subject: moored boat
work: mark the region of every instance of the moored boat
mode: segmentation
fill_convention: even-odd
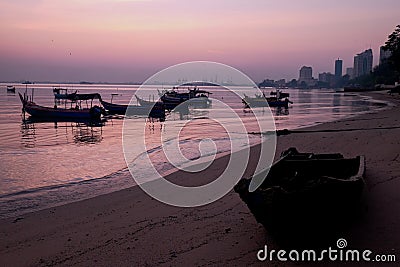
[[[99,97],[100,101],[104,108],[111,114],[125,115],[125,114],[129,116],[134,115],[146,115],[151,118],[155,118],[164,119],[165,117],[165,110],[162,103],[157,102],[152,105],[136,105],[118,104],[112,103],[112,99],[117,94],[112,94],[111,102],[104,101],[101,97],[100,95]]]
[[[7,88],[7,92],[14,93],[15,93],[15,86],[8,85]]]
[[[287,98],[283,100],[276,97],[265,97],[265,95],[257,95],[254,97],[250,97],[245,94],[244,95],[244,99],[243,97],[242,101],[245,106],[245,108],[262,107],[282,107],[287,108],[289,107],[289,103],[293,103]]]
[[[253,214],[258,222],[277,236],[287,236],[292,239],[296,236],[316,237],[326,231],[334,231],[334,227],[346,223],[350,218],[349,214],[353,214],[357,207],[364,185],[365,156],[359,156],[352,158],[345,158],[340,154],[325,154],[299,153],[294,147],[282,153],[281,158],[271,166],[268,174],[257,189],[251,192],[248,188],[253,188],[252,183],[259,184],[261,175],[255,176],[248,179],[242,178],[234,188]]]
[[[23,111],[29,114],[34,117],[42,118],[63,119],[79,119],[77,120],[86,119],[96,120],[100,119],[103,112],[102,108],[96,105],[89,108],[82,108],[78,105],[75,106],[75,108],[60,108],[55,105],[53,108],[49,107],[46,107],[38,105],[32,101],[29,101],[26,95],[22,96],[19,92],[20,99],[23,105]]]
[[[212,103],[211,99],[209,99],[209,95],[213,93],[203,90],[201,90],[196,87],[192,89],[188,88],[188,92],[180,92],[174,91],[179,88],[174,86],[174,89],[168,91],[159,92],[160,99],[164,104],[166,109],[171,110],[186,101],[190,100],[188,104],[194,107],[202,108],[206,108],[210,107]]]
[[[256,94],[255,97],[250,97],[245,94],[244,93],[244,97],[242,101],[245,106],[245,108],[264,107],[282,107],[287,108],[289,107],[289,103],[292,104],[294,103],[289,100],[289,95],[288,93],[284,93],[279,90],[278,90],[270,92],[271,93],[269,94],[273,96],[267,97],[263,92],[262,96],[261,94]]]
[[[276,91],[271,91],[270,94],[271,95],[275,96],[280,99],[283,98],[289,98],[290,94],[288,93],[281,92],[278,88]]]
[[[140,106],[153,106],[157,104],[157,102],[152,101],[143,99],[139,97],[136,94],[135,97],[137,101]],[[158,103],[160,103],[159,101]]]
[[[106,110],[109,114],[116,114],[123,115],[125,114],[128,107],[128,105],[114,104],[109,102],[103,101],[105,100],[100,100],[101,103]]]

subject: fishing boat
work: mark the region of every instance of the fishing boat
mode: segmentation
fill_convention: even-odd
[[[109,114],[116,114],[123,115],[125,114],[128,107],[128,105],[116,104],[104,101],[105,100],[100,100],[101,103],[106,110]]]
[[[289,100],[289,94],[287,93],[283,93],[279,90],[274,91],[276,92],[270,92],[271,97],[267,97],[263,92],[262,96],[261,94],[256,94],[255,97],[250,97],[245,94],[244,95],[244,99],[243,97],[242,101],[245,106],[245,108],[266,107],[282,107],[287,108],[289,107],[289,103],[293,105],[293,102]]]
[[[7,88],[7,92],[14,93],[15,93],[15,86],[8,85]]]
[[[188,92],[181,92],[175,91],[180,87],[175,87],[171,90],[167,90],[159,93],[160,99],[165,104],[166,109],[171,110],[186,101],[190,100],[189,105],[199,108],[206,108],[210,107],[212,103],[211,99],[209,99],[209,95],[213,93],[203,90],[201,90],[196,87],[192,89],[188,88]]]
[[[75,107],[71,108],[61,108],[56,105],[52,108],[50,107],[46,107],[38,105],[31,100],[30,101],[25,93],[23,97],[19,92],[20,99],[23,105],[23,112],[27,112],[29,114],[34,117],[41,118],[63,119],[92,120],[96,120],[100,119],[103,112],[102,108],[96,105],[89,108],[82,108],[80,103],[75,102]]]
[[[147,100],[141,98],[136,95],[135,96],[135,97],[140,106],[153,106],[160,102],[151,101]]]
[[[161,119],[165,118],[165,110],[162,103],[157,102],[152,105],[136,105],[118,104],[112,103],[114,95],[115,96],[119,94],[112,94],[111,101],[111,102],[104,101],[99,94],[100,100],[100,101],[103,106],[108,112],[109,114],[128,115],[128,116],[135,115],[148,115],[148,117],[153,118],[157,118]]]
[[[289,107],[289,103],[293,103],[287,98],[283,99],[283,100],[276,97],[267,97],[263,94],[264,95],[257,95],[256,93],[255,97],[250,97],[245,94],[244,95],[244,99],[243,97],[242,101],[245,106],[245,108],[264,107],[282,107],[287,108]]]
[[[258,222],[273,233],[281,236],[285,234],[291,238],[297,235],[316,236],[315,233],[321,233],[325,230],[331,231],[330,225],[337,226],[350,220],[350,215],[354,213],[359,202],[364,185],[365,156],[359,156],[352,158],[345,158],[340,154],[324,154],[300,153],[293,147],[282,153],[281,158],[271,166],[267,176],[260,174],[247,179],[243,178],[235,185],[234,189],[252,212]],[[262,183],[256,190],[253,186]]]
[[[280,90],[275,90],[277,91],[272,91],[271,90],[270,95],[275,96],[281,99],[282,98],[289,98],[290,94],[288,93],[281,92]]]

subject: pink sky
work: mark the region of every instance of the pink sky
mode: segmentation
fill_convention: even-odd
[[[339,57],[344,60],[344,68],[352,66],[353,55],[369,48],[373,48],[375,65],[379,59],[379,48],[399,23],[400,0],[362,0],[332,1],[308,0],[297,1],[287,0],[274,1],[262,0],[204,0],[200,1],[166,0],[2,0],[0,4],[0,80],[7,81],[17,80],[50,81],[103,81],[116,82],[143,81],[157,71],[174,64],[196,60],[209,60],[228,64],[246,73],[257,82],[265,78],[297,78],[300,67],[305,64],[313,67],[313,74],[316,78],[319,72],[329,71],[333,73],[334,60]]]

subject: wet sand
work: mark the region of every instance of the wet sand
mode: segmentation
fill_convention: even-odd
[[[128,189],[70,204],[0,221],[0,266],[26,266],[71,265],[86,266],[91,265],[104,266],[115,265],[144,266],[148,265],[183,266],[194,265],[198,266],[257,265],[264,266],[268,264],[281,265],[281,262],[258,262],[256,255],[258,250],[267,245],[271,250],[280,248],[262,226],[258,224],[238,195],[232,191],[221,199],[211,204],[196,208],[176,208],[161,203],[149,197],[138,186]],[[359,218],[337,238],[346,238],[348,247],[361,250],[368,249],[375,253],[394,254],[400,261],[400,193],[400,96],[391,97],[382,92],[368,94],[376,98],[390,101],[397,105],[387,110],[314,126],[306,129],[314,132],[296,133],[278,137],[277,156],[282,151],[290,147],[297,147],[298,151],[321,153],[339,152],[347,156],[366,155],[366,186]],[[229,157],[219,158],[205,173],[192,174],[184,177],[189,180],[206,182],[222,171]],[[169,180],[175,181],[182,180],[182,174],[178,172],[170,175]],[[254,159],[247,170],[247,176],[254,167]],[[257,154],[258,146],[252,149],[252,158]],[[301,265],[287,262],[285,265]],[[323,130],[336,130],[330,132]]]

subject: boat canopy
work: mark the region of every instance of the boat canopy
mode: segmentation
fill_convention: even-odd
[[[99,93],[93,93],[89,94],[76,94],[74,98],[74,100],[86,100],[101,99],[101,97]]]

